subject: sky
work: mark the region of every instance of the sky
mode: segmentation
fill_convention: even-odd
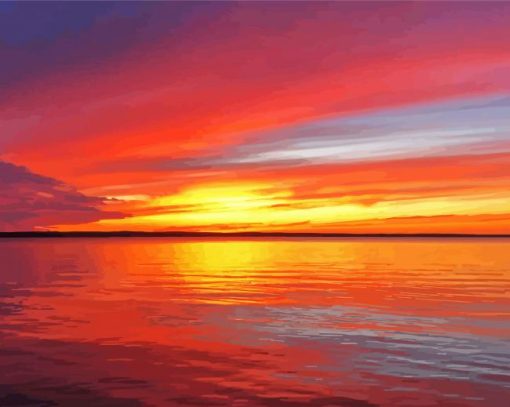
[[[34,230],[273,231],[368,233],[510,233],[510,2],[1,2],[0,9],[0,231]]]

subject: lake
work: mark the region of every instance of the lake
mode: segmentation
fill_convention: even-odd
[[[0,239],[0,406],[302,406],[467,406],[508,407],[510,398],[510,239],[285,239],[69,238],[49,239]]]

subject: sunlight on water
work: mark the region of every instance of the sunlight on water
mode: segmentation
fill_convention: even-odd
[[[0,279],[0,405],[127,405],[218,405],[453,406],[506,406],[510,396],[510,240],[401,240],[397,239],[333,240],[286,239],[282,240],[75,239],[4,240],[0,241],[1,274]]]

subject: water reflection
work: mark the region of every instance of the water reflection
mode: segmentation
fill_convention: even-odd
[[[510,393],[510,257],[510,241],[468,240],[255,240],[211,241],[164,239],[30,239],[1,241],[0,314],[0,405],[216,405],[461,406],[505,406]]]

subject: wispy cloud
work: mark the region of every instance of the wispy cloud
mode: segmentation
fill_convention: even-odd
[[[61,228],[145,228],[229,226],[241,228],[251,224],[321,227],[344,220],[360,220],[416,215],[499,213],[507,211],[510,150],[510,50],[508,46],[510,5],[502,2],[460,4],[401,2],[366,4],[352,2],[261,5],[257,3],[141,3],[19,4],[10,2],[0,5],[0,110],[0,153],[11,181],[2,180],[2,228],[57,227]],[[52,178],[41,177],[13,164],[24,165]],[[125,219],[110,219],[122,216],[107,209],[133,214]],[[245,185],[262,186],[247,190]]]
[[[505,95],[470,99],[459,99],[447,102],[420,105],[415,107],[387,109],[368,113],[326,118],[273,130],[243,135],[241,143],[219,148],[215,145],[192,156],[175,158],[167,157],[125,159],[107,162],[95,168],[104,171],[180,171],[207,169],[230,169],[263,166],[297,166],[313,164],[325,164],[376,161],[396,159],[500,152],[510,150],[510,97]]]

